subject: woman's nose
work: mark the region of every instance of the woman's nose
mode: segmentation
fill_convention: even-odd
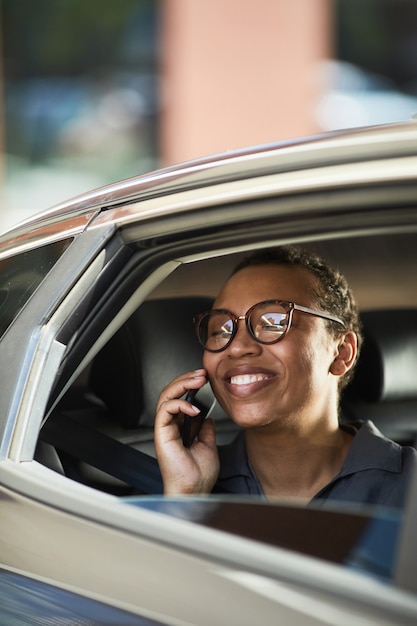
[[[255,341],[255,340],[251,335],[245,321],[245,317],[241,316],[236,319],[237,328],[236,333],[229,347],[232,353],[255,353],[259,352],[262,348],[261,344]]]

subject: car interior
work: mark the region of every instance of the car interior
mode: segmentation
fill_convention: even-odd
[[[202,350],[194,334],[192,319],[195,314],[209,309],[218,290],[244,253],[240,252],[181,265],[159,285],[125,322],[89,364],[61,400],[41,430],[35,458],[45,465],[79,482],[118,496],[162,492],[153,444],[153,423],[158,396],[163,387],[179,373],[202,366]],[[415,286],[417,271],[417,234],[412,232],[351,238],[330,239],[303,243],[303,247],[315,251],[344,273],[357,299],[363,325],[364,343],[354,378],[342,395],[340,406],[340,420],[372,419],[386,436],[402,444],[415,446],[417,442],[417,293]],[[215,402],[208,384],[199,394],[199,400],[209,408],[215,421],[218,445],[226,444],[237,434],[238,428]]]

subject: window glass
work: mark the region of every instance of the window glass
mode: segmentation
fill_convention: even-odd
[[[387,581],[393,578],[398,538],[402,520],[402,512],[381,507],[356,507],[340,503],[322,508],[311,504],[308,508],[289,504],[266,504],[252,495],[250,499],[229,495],[220,496],[184,498],[138,497],[129,497],[124,500],[132,505],[161,513],[274,546],[286,549],[341,565],[373,577]]]
[[[4,259],[0,261],[0,337],[1,337],[48,273],[59,258],[72,241],[70,238],[62,241],[56,242]]]

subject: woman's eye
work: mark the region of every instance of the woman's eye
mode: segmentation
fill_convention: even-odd
[[[273,315],[267,316],[269,315],[263,315],[261,321],[261,325],[262,330],[281,331],[286,327],[287,321],[286,317],[281,317],[277,318]]]
[[[285,329],[285,324],[279,323],[275,324],[266,324],[261,327],[262,330],[265,331],[274,331],[272,332],[278,331],[282,331],[284,327]]]
[[[228,337],[232,334],[232,330],[226,327],[222,326],[222,327],[215,329],[214,329],[210,332],[210,336],[213,337],[217,337],[224,338]]]
[[[232,333],[231,329],[223,328],[217,332],[217,336],[225,337],[229,337]]]

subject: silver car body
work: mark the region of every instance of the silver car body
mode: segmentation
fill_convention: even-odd
[[[276,243],[301,242],[402,232],[417,235],[417,123],[411,123],[352,131],[204,159],[125,181],[77,198],[21,224],[0,238],[0,261],[67,239],[72,241],[4,333],[0,343],[2,390],[0,398],[0,490],[1,512],[0,560],[3,568],[110,605],[162,624],[311,624],[414,624],[417,616],[417,480],[413,486],[404,515],[394,576],[390,584],[346,567],[128,504],[125,500],[87,487],[50,470],[33,459],[39,430],[47,415],[49,397],[78,328],[67,330],[118,252],[115,237],[126,246],[139,244],[146,253],[143,278],[88,349],[59,393],[61,397],[85,366],[131,314],[171,272],[182,265]],[[417,305],[417,293],[408,293],[411,305]]]

